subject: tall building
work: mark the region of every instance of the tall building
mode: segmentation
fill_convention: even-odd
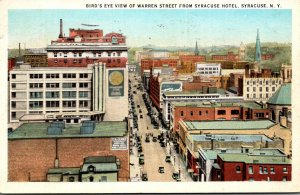
[[[84,29],[69,29],[69,36],[65,37],[62,28],[62,21],[61,19],[60,32],[58,39],[54,41],[51,41],[51,44],[47,46],[46,51],[47,49],[48,65],[50,67],[85,67],[89,64],[102,62],[106,64],[107,67],[125,67],[128,59],[128,49],[126,45],[126,41],[125,37],[121,34],[112,32],[105,35],[103,35],[103,31],[99,29],[90,30]]]
[[[34,120],[49,121],[57,119],[65,120],[68,123],[78,123],[83,118],[98,120],[122,121],[128,115],[128,74],[126,68],[111,68],[107,67],[103,64],[96,64],[85,67],[37,67],[33,68],[29,65],[22,65],[18,68],[11,70],[9,102],[10,109],[9,122],[18,122],[23,120],[27,121]]]
[[[259,29],[257,29],[256,45],[255,48],[255,62],[260,62],[261,60],[261,48],[259,34]]]
[[[198,56],[199,55],[199,51],[197,43],[197,40],[196,42],[195,51],[195,55]]]
[[[245,46],[243,42],[241,42],[239,49],[239,60],[241,61],[245,60]]]

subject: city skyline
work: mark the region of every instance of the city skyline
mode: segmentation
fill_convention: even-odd
[[[220,45],[234,45],[238,46],[240,42],[249,43],[255,42],[257,28],[259,29],[261,42],[272,42],[291,43],[292,25],[291,10],[182,10],[114,10],[90,11],[92,10],[9,10],[8,19],[8,48],[17,48],[19,43],[26,45],[26,48],[36,48],[45,47],[58,37],[59,31],[59,19],[63,19],[63,31],[67,37],[69,33],[69,28],[93,29],[98,28],[103,30],[104,34],[112,32],[123,33],[127,38],[127,45],[130,47],[144,46],[150,44],[165,47],[169,46],[184,47],[194,47],[197,40],[199,47],[215,46]],[[91,24],[100,26],[89,28],[80,24]]]

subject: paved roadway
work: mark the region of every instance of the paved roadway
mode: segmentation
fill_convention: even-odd
[[[142,144],[145,161],[145,165],[139,166],[138,159],[138,154],[136,146],[133,147],[133,153],[130,157],[130,162],[135,165],[131,165],[131,177],[137,177],[132,180],[138,180],[142,171],[147,172],[149,181],[166,182],[172,182],[176,181],[172,179],[172,173],[178,170],[180,166],[181,172],[181,181],[191,181],[191,179],[187,174],[182,163],[176,154],[175,161],[176,163],[174,167],[174,157],[175,151],[168,144],[167,147],[161,147],[159,141],[155,142],[152,142],[152,137],[150,137],[150,142],[145,143],[146,133],[153,133],[153,135],[157,137],[160,133],[162,131],[158,129],[154,129],[149,116],[147,114],[147,110],[144,102],[142,96],[143,92],[137,89],[133,86],[141,83],[132,76],[131,77],[132,85],[131,83],[132,91],[136,91],[136,94],[133,93],[136,110],[138,117],[138,123],[139,131],[142,136]],[[170,147],[172,151],[171,163],[166,163],[165,160],[166,155],[168,155],[170,151]],[[160,166],[164,166],[165,173],[159,173],[158,170]],[[140,109],[142,110],[142,113],[139,113],[139,109],[136,105],[140,105]],[[141,120],[140,115],[144,115]],[[135,77],[138,79],[139,77]],[[136,132],[136,130],[133,131]]]

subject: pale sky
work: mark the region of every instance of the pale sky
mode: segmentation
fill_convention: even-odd
[[[68,28],[77,28],[90,29],[81,25],[81,23],[99,25],[99,27],[92,27],[102,29],[105,34],[113,31],[123,33],[127,38],[127,44],[129,47],[146,45],[151,44],[159,46],[179,46],[194,47],[197,40],[199,46],[226,45],[238,45],[242,42],[246,43],[255,42],[257,29],[259,28],[261,42],[291,42],[292,28],[292,15],[291,10],[276,9],[272,10],[257,9],[249,10],[212,9],[212,10],[181,9],[165,10],[160,9],[156,10],[124,10],[120,9],[108,10],[42,10],[9,10],[9,17],[8,21],[9,27],[9,48],[17,48],[19,41],[28,48],[45,47],[53,40],[57,39],[59,32],[59,19],[63,18],[64,34],[69,35]]]

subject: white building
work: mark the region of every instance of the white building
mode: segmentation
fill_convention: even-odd
[[[200,75],[205,76],[220,76],[221,74],[221,64],[215,63],[197,63],[196,66],[196,73],[197,71]]]
[[[108,68],[103,64],[88,65],[88,67],[46,67],[32,68],[28,65],[21,65],[20,68],[10,71],[9,94],[9,122],[14,122],[34,120],[50,120],[59,119],[66,120],[67,123],[73,122],[75,123],[84,118],[88,119],[117,121],[124,120],[128,113],[128,77],[127,68]]]

